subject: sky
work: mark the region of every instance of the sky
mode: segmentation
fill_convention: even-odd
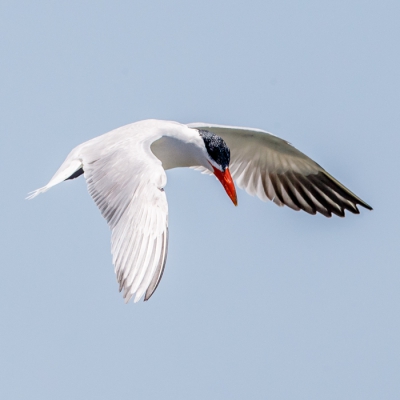
[[[167,399],[400,399],[400,272],[398,203],[400,66],[400,3],[396,1],[208,1],[73,1],[63,2],[3,0],[0,4],[0,123],[1,206],[0,335],[0,396],[9,399],[101,399],[126,398]],[[184,123],[200,121],[265,129],[287,140],[308,155],[375,209],[344,218],[315,216],[263,202],[238,190],[239,206],[235,208],[216,179],[185,168],[169,171],[166,191],[169,204],[170,253],[162,281],[150,301],[124,305],[111,264],[109,229],[87,192],[83,177],[59,185],[31,201],[25,200],[27,193],[46,184],[74,146],[122,125],[147,118],[175,120]]]

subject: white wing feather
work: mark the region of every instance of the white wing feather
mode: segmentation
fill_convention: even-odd
[[[161,165],[150,158],[144,159],[142,152],[138,158],[127,147],[117,149],[109,154],[87,164],[84,162],[84,172],[89,192],[98,206],[103,216],[107,221],[112,231],[112,247],[113,261],[120,288],[124,290],[124,298],[128,301],[136,292],[135,303],[139,300],[148,289],[145,300],[151,296],[159,282],[165,263],[167,252],[167,225],[168,205],[163,187],[166,181],[165,173]],[[135,180],[129,175],[134,171]]]
[[[168,236],[168,207],[165,193],[163,188],[166,183],[166,175],[161,163],[153,154],[150,149],[151,142],[159,137],[152,138],[146,137],[143,141],[136,135],[133,141],[128,134],[124,139],[114,142],[112,146],[87,146],[82,152],[84,175],[87,181],[89,192],[112,230],[111,247],[115,272],[126,302],[136,293],[134,301],[137,302],[146,293],[145,300],[149,299],[157,287],[162,275],[166,260]]]

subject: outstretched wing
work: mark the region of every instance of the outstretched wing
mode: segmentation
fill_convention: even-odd
[[[263,200],[271,200],[279,206],[286,205],[295,210],[303,210],[311,214],[321,213],[327,217],[331,217],[332,213],[342,217],[345,215],[345,210],[358,214],[357,204],[371,210],[371,207],[334,178],[319,165],[287,142],[267,132],[257,129],[216,125],[204,123],[192,123],[187,126],[192,128],[209,130],[223,138],[230,149],[231,153],[230,171],[238,186],[252,195],[256,195]]]
[[[168,242],[168,207],[165,193],[163,188],[166,183],[166,176],[160,161],[151,153],[149,143],[126,140],[107,146],[101,146],[101,151],[94,145],[83,148],[81,153],[83,168],[89,191],[112,231],[112,252],[116,275],[126,302],[136,293],[134,301],[138,302],[145,293],[145,301],[149,299],[156,289],[161,279],[166,261]]]

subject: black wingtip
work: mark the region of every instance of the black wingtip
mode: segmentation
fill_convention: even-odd
[[[364,202],[363,204],[359,204],[362,206],[367,209],[371,211],[373,211],[373,208],[371,206]]]
[[[320,178],[323,177],[323,181],[334,190],[338,192],[342,196],[346,198],[350,201],[354,203],[356,210],[348,210],[358,215],[360,212],[357,207],[358,204],[366,209],[373,211],[373,209],[370,205],[357,196],[342,184],[325,171],[322,171],[317,174]]]

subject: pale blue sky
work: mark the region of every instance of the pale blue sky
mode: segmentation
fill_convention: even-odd
[[[0,162],[2,173],[2,267],[0,271],[0,397],[6,399],[274,399],[400,399],[400,278],[398,190],[400,102],[399,64],[400,5],[398,1],[148,1],[75,1],[63,2],[1,1],[0,6],[1,145]],[[144,118],[250,126],[267,130],[292,142],[375,208],[343,219],[309,215],[262,202],[239,191],[239,207],[235,208],[215,179],[187,169],[168,172],[170,243],[168,262],[161,284],[149,302],[125,305],[119,292],[111,263],[109,230],[88,194],[82,178],[58,186],[30,202],[23,200],[28,192],[46,183],[75,145],[117,127]]]

